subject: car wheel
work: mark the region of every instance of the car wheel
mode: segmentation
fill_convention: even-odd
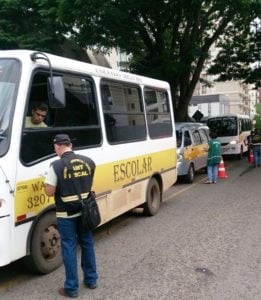
[[[188,183],[192,183],[194,181],[195,173],[194,167],[193,164],[190,164],[187,175],[185,175],[185,182]]]

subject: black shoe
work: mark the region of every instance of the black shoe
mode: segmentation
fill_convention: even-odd
[[[59,288],[58,291],[58,293],[62,296],[70,298],[76,298],[78,297],[78,293],[75,293],[71,294],[67,292],[64,288]]]
[[[90,289],[96,289],[97,288],[97,284],[85,284],[86,287]]]

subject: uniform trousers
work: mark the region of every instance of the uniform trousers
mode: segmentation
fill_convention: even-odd
[[[254,162],[255,166],[261,166],[261,145],[256,145],[258,146],[254,146],[253,148]]]
[[[95,285],[98,277],[96,269],[96,262],[92,232],[90,231],[83,230],[81,226],[81,217],[76,217],[72,218],[57,218],[57,222],[58,230],[60,234],[61,238],[61,245],[63,261],[65,269],[65,277],[64,288],[67,293],[71,295],[78,292],[79,285],[77,267],[77,246],[79,242],[81,249],[81,266],[83,273],[83,280],[86,285]]]

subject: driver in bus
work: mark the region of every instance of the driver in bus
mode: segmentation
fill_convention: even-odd
[[[25,126],[27,128],[33,128],[40,127],[38,128],[49,127],[45,124],[44,119],[45,119],[48,112],[48,107],[45,103],[41,102],[37,102],[34,106],[32,110],[32,115],[26,117]]]

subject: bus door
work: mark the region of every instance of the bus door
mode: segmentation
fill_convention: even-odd
[[[18,137],[16,129],[19,123],[14,120],[14,116],[21,71],[21,65],[16,59],[2,57],[0,60],[0,192],[0,261],[0,266],[5,265],[14,259],[16,249],[12,243],[14,230],[13,213],[14,206],[13,202],[15,190],[15,180],[18,155],[16,139],[12,140],[12,136]]]

